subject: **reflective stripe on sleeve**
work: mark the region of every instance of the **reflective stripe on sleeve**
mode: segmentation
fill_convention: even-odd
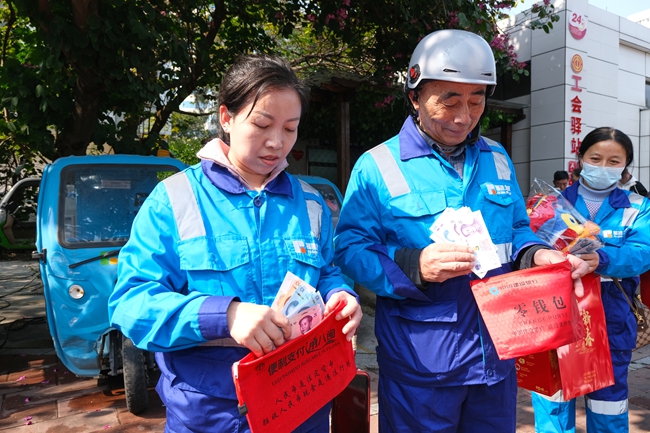
[[[377,166],[391,196],[392,197],[400,196],[410,192],[410,188],[407,183],[393,156],[388,148],[384,143],[368,151],[375,161]]]
[[[511,263],[512,249],[512,243],[504,243],[495,245],[497,248],[497,253],[499,257],[501,265],[502,264]]]
[[[593,400],[588,397],[587,396],[586,400],[588,408],[594,413],[605,415],[620,415],[628,412],[628,401],[627,399],[619,401],[609,401]]]
[[[205,227],[203,221],[195,196],[186,173],[182,172],[174,175],[164,180],[163,182],[167,190],[181,241],[192,238],[206,235]]]

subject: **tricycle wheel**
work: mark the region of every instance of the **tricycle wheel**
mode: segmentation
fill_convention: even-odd
[[[137,348],[129,338],[122,336],[122,353],[123,367],[124,385],[127,409],[133,414],[137,414],[142,412],[148,408],[149,401],[148,396],[148,383],[147,370],[143,351]]]

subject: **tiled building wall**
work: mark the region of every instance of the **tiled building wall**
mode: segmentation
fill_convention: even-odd
[[[646,81],[650,79],[650,29],[608,12],[590,5],[587,0],[558,0],[553,3],[561,18],[548,35],[541,30],[531,31],[524,26],[512,27],[516,21],[510,20],[511,39],[521,61],[531,61],[531,94],[510,101],[530,105],[525,111],[527,118],[513,127],[513,142],[512,155],[522,191],[527,194],[532,179],[540,178],[550,182],[555,171],[568,168],[569,162],[578,158],[571,150],[571,138],[582,138],[595,127],[610,126],[620,129],[631,137],[635,147],[635,161],[632,168],[633,174],[646,186],[650,185],[650,114],[646,107]],[[568,30],[568,21],[574,12],[580,12],[588,17],[586,37],[579,40],[572,37]],[[575,90],[576,82],[570,60],[578,53],[585,63],[578,83],[581,91]],[[582,102],[582,113],[572,113],[571,99],[577,95]],[[571,126],[571,116],[580,116],[582,123],[579,135]]]

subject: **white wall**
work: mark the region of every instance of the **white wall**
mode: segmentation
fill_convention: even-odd
[[[621,130],[630,136],[635,147],[635,160],[631,172],[645,185],[650,187],[650,110],[646,109],[645,94],[646,81],[650,79],[650,29],[589,4],[587,0],[556,0],[554,4],[560,18],[548,35],[541,30],[531,31],[525,27],[523,16],[501,23],[510,27],[511,40],[521,61],[532,61],[531,78],[531,94],[511,101],[530,105],[525,111],[527,118],[513,127],[512,157],[522,191],[527,194],[532,180],[537,177],[550,182],[554,171],[567,168],[570,161],[575,161],[578,157],[571,152],[571,139],[577,137],[581,139],[590,131],[599,126],[610,126]],[[568,21],[575,11],[587,15],[587,31],[584,39],[574,39],[568,30]],[[584,68],[579,74],[581,92],[575,91],[571,59],[577,53],[583,58]],[[571,132],[571,116],[582,118],[582,132],[579,136]],[[582,113],[572,113],[571,99],[577,94],[582,102]]]

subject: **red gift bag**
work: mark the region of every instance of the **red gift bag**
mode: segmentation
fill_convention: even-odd
[[[548,350],[574,342],[584,337],[585,329],[580,318],[571,276],[571,269],[568,261],[555,264],[531,268],[471,282],[472,291],[500,359],[507,359]]]
[[[601,296],[600,278],[593,273],[587,275],[582,278],[585,293],[583,297],[578,298],[578,303],[582,320],[585,327],[585,337],[575,342],[558,348],[554,350],[518,358],[516,364],[518,386],[550,396],[562,388],[564,399],[569,400],[614,384],[614,379],[606,326],[604,310],[602,305]]]
[[[585,288],[585,295],[578,300],[581,315],[586,331],[585,337],[574,343],[559,347],[557,351],[559,365],[562,382],[563,396],[567,400],[595,391],[614,384],[613,371],[604,311],[601,298],[601,292],[600,277],[592,273],[583,277],[582,281]]]
[[[252,433],[290,433],[347,387],[357,372],[352,343],[346,340],[342,330],[347,320],[335,320],[336,314],[344,307],[342,303],[316,326],[305,334],[290,341],[270,353],[258,358],[251,353],[233,365],[232,372],[237,394],[240,414],[246,414]]]

